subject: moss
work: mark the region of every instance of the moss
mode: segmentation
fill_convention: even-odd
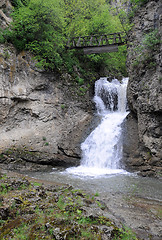
[[[62,104],[61,107],[61,109],[65,109],[66,105],[65,107],[65,104]]]
[[[1,234],[0,235],[0,239],[3,239],[4,236],[11,232],[12,229],[16,228],[22,223],[22,219],[18,217],[19,218],[12,220],[14,221],[9,221],[7,224],[3,225],[0,229]]]
[[[159,77],[159,83],[162,84],[162,77]]]
[[[3,56],[2,58],[0,54],[0,63],[1,65],[4,61]]]
[[[14,161],[20,161],[22,158],[23,162],[25,160],[23,159],[32,160],[30,161],[35,160],[35,161],[40,158],[40,153],[32,151],[32,150],[26,148],[28,147],[19,148],[17,148],[14,146],[10,148],[2,151],[1,154],[1,158],[5,156],[9,156],[8,160],[9,162],[11,158],[11,162],[12,162],[14,158]]]

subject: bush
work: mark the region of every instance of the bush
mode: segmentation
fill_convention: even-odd
[[[157,46],[160,42],[160,36],[157,30],[153,30],[155,31],[151,31],[150,33],[146,34],[145,35],[142,40],[142,48],[145,49],[143,48],[150,50],[155,50]]]
[[[150,68],[154,68],[156,65],[156,61],[154,55],[158,46],[160,43],[160,38],[159,34],[157,30],[154,30],[149,33],[144,35],[140,43],[134,50],[136,54],[136,59],[133,64],[134,68],[135,67],[140,64],[140,63],[145,65],[149,67]]]
[[[12,5],[17,8],[24,6],[27,6],[29,4],[30,0],[10,0]]]
[[[70,0],[66,1],[62,0],[11,0],[15,8],[13,15],[13,22],[10,27],[10,31],[6,32],[5,37],[8,41],[12,42],[18,51],[25,50],[31,51],[35,56],[38,62],[37,67],[58,71],[67,71],[72,74],[74,73],[74,66],[76,66],[83,74],[82,78],[90,72],[94,72],[95,73],[105,68],[118,72],[122,72],[125,76],[126,69],[125,64],[125,58],[126,54],[123,50],[119,54],[115,53],[85,56],[81,51],[75,50],[67,50],[65,46],[69,37],[76,36],[83,36],[91,34],[95,35],[98,34],[106,34],[123,31],[123,29],[117,14],[111,14],[111,9],[106,0],[93,0],[89,1],[85,0],[77,0],[79,1]]]
[[[4,43],[5,41],[5,40],[2,33],[0,33],[0,44]]]
[[[63,51],[64,46],[63,41],[64,43],[64,38],[62,32],[63,19],[60,14],[59,10],[59,6],[57,7],[49,0],[45,2],[40,0],[31,0],[28,6],[23,6],[14,11],[13,16],[14,20],[11,27],[12,30],[9,36],[10,41],[14,44],[16,48],[20,51],[24,49],[29,50],[34,53],[38,61],[40,66],[47,68],[54,69],[58,69],[62,63],[62,59],[60,55],[61,51]]]

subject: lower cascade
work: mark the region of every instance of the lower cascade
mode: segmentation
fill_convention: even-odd
[[[112,82],[107,81],[107,78],[101,78],[95,82],[95,92],[94,101],[96,105],[97,110],[97,114],[101,119],[100,123],[91,133],[81,145],[82,154],[81,165],[78,167],[72,167],[65,170],[69,173],[74,174],[81,176],[91,176],[93,177],[102,175],[124,173],[128,173],[123,170],[120,162],[122,158],[123,147],[122,146],[122,124],[128,113],[126,109],[127,108],[126,97],[126,93],[128,78],[123,78],[121,83],[116,79],[112,80]]]

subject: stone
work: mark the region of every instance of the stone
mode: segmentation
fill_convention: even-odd
[[[19,198],[15,198],[14,201],[15,199],[15,204],[18,204],[19,205],[23,203],[23,201]]]
[[[0,207],[0,218],[3,220],[7,220],[9,216],[10,212],[9,208],[7,206],[6,208],[2,207],[1,209]]]
[[[38,72],[35,68],[32,62],[30,54],[25,52],[24,51],[17,55],[15,49],[11,46],[7,48],[8,53],[10,57],[5,60],[4,55],[6,50],[4,45],[0,45],[0,53],[2,56],[2,60],[0,63],[0,130],[1,134],[0,141],[0,153],[10,148],[14,149],[19,148],[19,156],[23,161],[32,162],[43,164],[59,165],[73,165],[78,164],[81,154],[80,145],[84,138],[86,137],[89,125],[92,119],[92,111],[90,111],[92,104],[89,91],[80,100],[81,97],[77,96],[74,86],[70,87],[73,83],[72,79],[65,75],[65,81],[71,85],[64,84],[64,76],[57,76],[53,73]],[[3,69],[3,67],[6,62],[8,67]],[[11,160],[11,155],[7,157]],[[12,157],[16,160],[16,156]]]
[[[10,19],[10,14],[12,10],[12,6],[9,0],[1,0],[0,5],[0,27],[3,29],[5,29],[12,21],[11,17]]]
[[[134,164],[136,170],[142,171],[141,166],[150,166],[151,169],[155,169],[150,175],[155,175],[156,170],[156,166],[162,166],[161,150],[162,148],[162,134],[161,130],[162,116],[162,103],[161,75],[161,55],[162,43],[157,44],[153,52],[147,49],[143,49],[143,56],[146,54],[150,54],[150,60],[138,60],[138,51],[135,55],[135,50],[138,45],[141,45],[142,40],[146,34],[154,29],[159,33],[160,37],[162,32],[161,23],[162,12],[160,11],[161,7],[161,0],[150,1],[137,12],[133,20],[134,25],[129,36],[129,41],[130,43],[128,49],[127,63],[129,78],[128,89],[127,93],[128,99],[128,103],[130,110],[130,115],[132,119],[130,125],[130,121],[128,118],[126,125],[127,130],[126,139],[126,143],[123,150],[130,160],[126,160],[130,166]],[[135,151],[139,153],[138,158],[134,157]],[[129,126],[133,126],[133,129],[137,129],[132,134],[132,127]],[[151,171],[144,171],[147,172],[149,176]]]

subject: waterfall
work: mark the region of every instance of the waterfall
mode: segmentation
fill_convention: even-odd
[[[126,173],[121,167],[120,162],[122,155],[122,123],[126,117],[128,113],[126,110],[126,90],[127,86],[128,78],[123,78],[121,83],[116,79],[112,80],[112,82],[107,81],[107,78],[102,78],[95,82],[95,92],[94,101],[96,105],[97,113],[101,118],[101,122],[91,133],[81,145],[82,154],[81,165],[78,167],[68,168],[67,172],[74,174],[85,176],[96,176],[108,174]]]

